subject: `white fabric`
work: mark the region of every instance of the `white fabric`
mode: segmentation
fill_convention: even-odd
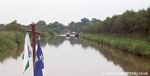
[[[25,68],[29,60],[30,55],[31,57],[32,48],[30,42],[29,34],[27,33],[25,37],[24,52],[23,61],[23,66],[25,71]]]

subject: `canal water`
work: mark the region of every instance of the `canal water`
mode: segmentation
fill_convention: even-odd
[[[110,49],[106,48],[108,47],[99,46],[92,44],[88,44],[85,42],[75,38],[66,39],[65,37],[60,37],[55,39],[41,42],[41,46],[43,51],[44,57],[44,63],[43,76],[129,76],[124,72],[149,72],[150,70],[150,60],[135,56],[129,55],[131,54],[123,53],[123,52]],[[23,72],[23,67],[22,54],[21,54],[16,57],[18,58],[11,57],[4,59],[0,64],[0,76],[33,76],[33,72],[32,59],[30,59],[30,66],[28,70],[24,73]],[[124,75],[119,75],[122,74]]]

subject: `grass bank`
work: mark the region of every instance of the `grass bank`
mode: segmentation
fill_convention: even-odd
[[[12,56],[13,56],[15,59],[17,55],[15,54],[20,54],[22,52],[24,45],[24,34],[20,32],[10,32],[2,31],[4,32],[0,32],[0,61],[2,61],[6,58]]]
[[[81,38],[85,40],[97,43],[99,45],[103,45],[119,50],[133,54],[140,56],[141,56],[145,57],[150,58],[150,43],[149,43],[145,41],[132,39],[126,38],[115,37],[106,35],[102,35],[90,34],[81,34]]]

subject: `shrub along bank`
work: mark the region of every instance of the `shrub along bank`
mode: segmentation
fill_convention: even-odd
[[[81,37],[82,39],[96,43],[100,45],[105,45],[110,47],[116,49],[126,52],[131,53],[136,55],[145,57],[150,58],[150,43],[145,41],[132,39],[128,38],[115,37],[113,36],[104,35],[90,34],[82,34]]]

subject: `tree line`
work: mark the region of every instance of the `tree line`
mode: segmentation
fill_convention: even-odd
[[[62,23],[56,22],[51,23],[47,24],[46,23],[44,20],[39,20],[36,24],[36,31],[42,32],[46,34],[46,33],[50,35],[54,35],[62,33],[62,31],[66,28]],[[0,24],[0,31],[4,31],[17,32],[21,32],[25,34],[25,31],[26,33],[27,29],[31,29],[31,25],[30,24],[28,25],[23,25],[17,22],[17,20],[12,21],[11,23],[5,24]]]
[[[137,12],[136,12],[132,10],[127,10],[127,11],[120,15],[115,15],[111,17],[108,17],[104,20],[103,21],[98,19],[94,18],[90,20],[86,18],[81,19],[81,22],[73,22],[73,21],[69,24],[69,28],[72,30],[74,30],[79,32],[88,33],[99,34],[103,34],[120,35],[130,37],[145,37],[150,35],[150,8],[146,9],[146,10],[144,9],[140,10]]]
[[[45,32],[51,35],[60,34],[61,34],[63,30],[68,29],[71,31],[87,33],[100,34],[106,34],[115,35],[131,37],[149,37],[150,33],[150,8],[146,8],[148,9],[143,9],[136,12],[132,10],[128,10],[122,14],[120,15],[115,15],[111,17],[107,17],[105,20],[101,20],[99,19],[93,18],[90,20],[87,18],[82,18],[80,22],[76,22],[72,21],[67,25],[69,26],[65,26],[61,23],[57,22],[57,21],[52,23],[46,24],[47,23],[43,20],[39,20],[36,24],[36,30],[38,31]],[[27,29],[31,27],[30,25],[23,25],[19,24],[16,20],[8,24],[0,24],[0,31],[18,31],[25,32],[26,30]]]

